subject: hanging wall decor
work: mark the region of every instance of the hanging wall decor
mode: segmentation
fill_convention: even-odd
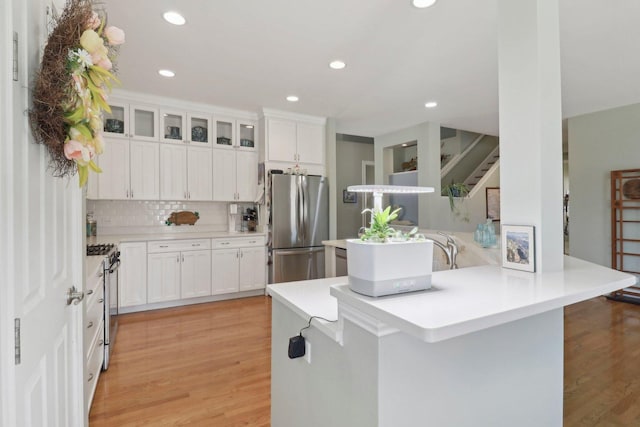
[[[40,69],[34,82],[32,108],[29,112],[30,124],[36,141],[46,146],[50,155],[49,166],[56,177],[72,176],[78,173],[80,187],[86,185],[89,170],[101,172],[95,161],[104,149],[102,111],[111,111],[106,99],[113,83],[119,83],[114,74],[114,63],[118,48],[125,40],[124,32],[119,28],[107,25],[106,11],[94,8],[93,2],[89,0],[68,0],[63,12],[55,21],[44,50]]]

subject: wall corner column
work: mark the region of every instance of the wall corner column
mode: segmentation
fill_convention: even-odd
[[[535,259],[537,271],[557,271],[563,269],[562,178],[562,135],[560,53],[558,0],[498,0],[499,90],[500,146],[501,170],[500,182],[502,203],[501,210],[501,224],[535,225]]]

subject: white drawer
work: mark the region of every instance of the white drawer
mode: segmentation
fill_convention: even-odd
[[[103,287],[99,287],[97,291],[92,295],[86,310],[83,328],[85,348],[87,351],[87,358],[91,349],[89,344],[94,342],[104,318],[104,298]]]
[[[205,250],[211,248],[211,239],[191,239],[189,240],[156,241],[148,241],[148,253],[178,252],[193,250]]]
[[[103,324],[101,323],[97,329],[100,334],[95,341],[91,344],[89,353],[87,358],[87,362],[85,380],[85,402],[87,405],[87,411],[90,410],[91,405],[104,359],[104,339]]]
[[[212,239],[212,245],[214,249],[233,248],[245,247],[260,246],[265,246],[264,236],[257,236],[255,237],[227,238]]]

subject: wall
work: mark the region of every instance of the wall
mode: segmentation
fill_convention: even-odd
[[[223,231],[228,231],[228,204],[221,202],[152,201],[123,201],[101,200],[87,200],[87,213],[93,213],[98,225],[98,234],[146,233],[157,232],[165,233],[170,232]],[[195,225],[168,226],[164,223],[172,212],[185,210],[198,212],[200,217]],[[238,203],[238,212],[253,204]],[[237,221],[236,229],[240,229],[240,215],[236,215]]]
[[[337,216],[337,239],[355,237],[360,226],[361,228],[362,194],[358,194],[358,203],[343,203],[343,190],[350,185],[355,185],[362,184],[362,160],[374,161],[374,146],[372,143],[348,141],[340,137],[337,141],[336,154],[336,187],[335,196]]]
[[[631,169],[640,168],[640,103],[628,106],[584,115],[568,119],[569,165],[569,179],[571,184],[569,232],[571,255],[605,266],[610,266],[611,249],[610,238],[610,181],[609,174],[611,170]]]

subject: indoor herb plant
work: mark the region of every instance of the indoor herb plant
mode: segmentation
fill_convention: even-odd
[[[458,218],[464,222],[469,222],[469,216],[468,211],[462,209],[464,203],[464,199],[468,196],[470,191],[467,185],[463,183],[453,183],[454,182],[442,188],[442,195],[448,197],[451,211],[457,219]]]
[[[394,230],[389,224],[398,217],[399,208],[391,212],[391,206],[384,209],[367,209],[363,212],[371,212],[371,218],[370,227],[364,229],[359,239],[347,239],[347,258],[349,277],[349,286],[351,290],[366,295],[375,297],[380,296],[427,289],[431,287],[431,280],[433,253],[433,242],[417,232],[417,226],[407,233]]]
[[[397,231],[390,226],[390,223],[398,217],[398,212],[403,208],[398,208],[391,212],[391,206],[389,206],[383,210],[366,209],[362,211],[363,214],[369,212],[371,215],[371,220],[370,227],[363,230],[360,239],[364,241],[380,242],[395,241],[400,241],[407,240],[415,235],[418,229],[416,226],[408,233]]]

